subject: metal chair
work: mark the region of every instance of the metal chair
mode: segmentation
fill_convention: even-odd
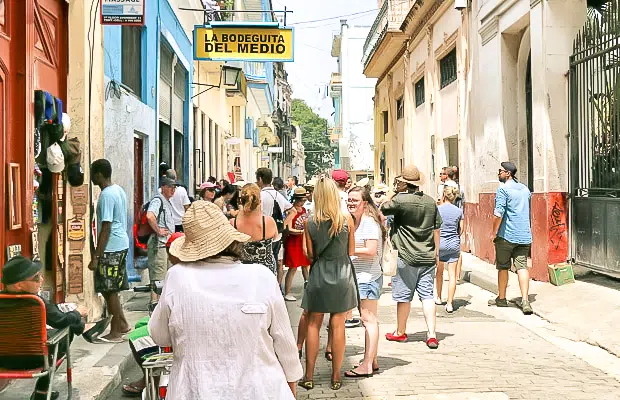
[[[50,382],[48,390],[47,400],[51,399],[54,376],[57,369],[66,359],[67,363],[67,375],[68,393],[67,400],[72,398],[72,369],[70,353],[70,328],[59,330],[53,336],[48,338],[46,326],[46,315],[44,302],[37,295],[15,294],[0,294],[0,357],[41,357],[41,367],[27,370],[19,370],[0,368],[0,379],[37,379],[48,375]],[[66,353],[59,356],[59,345],[66,340]]]

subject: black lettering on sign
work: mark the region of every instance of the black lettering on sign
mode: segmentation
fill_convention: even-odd
[[[249,49],[249,45],[246,43],[239,43],[238,46],[238,52],[241,53],[248,53]]]
[[[210,42],[206,42],[205,45],[205,50],[203,50],[207,53],[213,52],[214,50],[214,44]]]
[[[224,42],[228,42],[229,40],[229,36],[226,34],[222,34],[221,37],[221,41]]]

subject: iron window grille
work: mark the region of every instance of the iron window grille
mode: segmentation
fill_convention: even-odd
[[[415,84],[415,100],[416,108],[425,103],[425,89],[424,78],[419,79]]]
[[[396,105],[397,107],[397,119],[399,120],[403,118],[404,118],[404,101],[403,97],[400,97],[397,101]]]
[[[442,89],[449,85],[457,79],[457,67],[456,48],[451,51],[443,58],[440,61],[440,88]]]

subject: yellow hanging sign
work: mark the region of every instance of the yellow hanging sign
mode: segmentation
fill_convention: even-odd
[[[294,33],[292,28],[287,28],[252,26],[195,26],[194,33],[194,60],[240,61],[263,61],[286,62],[294,60]]]

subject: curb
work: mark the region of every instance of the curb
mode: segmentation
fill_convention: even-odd
[[[118,368],[116,372],[109,381],[99,393],[92,397],[92,400],[106,400],[116,388],[122,381],[122,377],[129,368],[133,360],[133,355],[130,351],[126,356],[125,355],[118,365]],[[116,349],[118,345],[119,346],[125,347],[125,352],[129,345],[125,342],[126,343],[120,343],[112,349]]]

